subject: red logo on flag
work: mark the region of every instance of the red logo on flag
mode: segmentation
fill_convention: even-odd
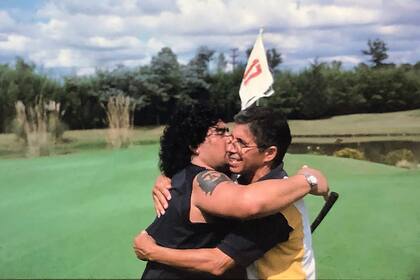
[[[246,72],[245,72],[243,80],[245,87],[249,82],[250,80],[256,77],[262,73],[261,67],[260,63],[258,59],[254,59],[252,63]]]

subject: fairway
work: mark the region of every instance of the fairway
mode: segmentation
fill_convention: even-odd
[[[132,237],[154,219],[151,197],[151,188],[157,173],[157,145],[140,145],[124,150],[105,150],[87,151],[77,154],[27,159],[0,159],[0,278],[139,278],[144,268],[144,263],[136,259],[132,249]],[[330,213],[314,234],[314,244],[319,278],[350,279],[419,279],[420,248],[420,214],[418,205],[420,170],[411,171],[369,162],[322,156],[288,154],[286,160],[286,170],[292,173],[303,164],[320,168],[328,175],[332,190],[340,192],[340,198]],[[308,197],[307,201],[312,220],[322,206],[321,198]]]

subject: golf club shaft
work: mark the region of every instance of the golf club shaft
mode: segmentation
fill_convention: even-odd
[[[314,221],[311,226],[311,232],[313,233],[318,226],[322,221],[328,213],[338,198],[339,194],[335,192],[331,192],[328,198],[320,212]]]

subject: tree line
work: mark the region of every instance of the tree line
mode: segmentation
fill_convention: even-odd
[[[240,110],[239,89],[247,61],[235,62],[233,69],[227,70],[227,61],[223,53],[217,53],[207,47],[198,48],[194,57],[186,64],[179,63],[176,55],[170,48],[164,47],[154,56],[149,64],[133,68],[118,66],[112,70],[97,70],[93,75],[85,76],[69,75],[60,80],[53,79],[37,71],[36,65],[18,57],[13,65],[0,64],[0,132],[12,131],[11,124],[15,115],[15,103],[20,100],[25,104],[33,104],[38,96],[61,103],[61,119],[71,129],[81,129],[102,128],[106,126],[106,114],[104,107],[111,96],[129,96],[135,102],[134,125],[157,125],[164,124],[178,104],[209,101],[222,113],[227,121],[231,121],[234,114]],[[281,54],[274,48],[267,50],[268,61],[274,76],[274,95],[261,101],[272,105],[292,119],[312,119],[354,113],[387,112],[420,108],[420,63],[398,65],[383,62],[387,59],[386,46],[382,40],[368,41],[368,49],[362,52],[371,58],[369,63],[362,63],[351,69],[344,69],[340,60],[326,63],[316,60],[299,72],[279,69],[282,62]]]

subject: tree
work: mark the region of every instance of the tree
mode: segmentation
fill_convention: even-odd
[[[162,117],[165,122],[171,109],[171,101],[175,101],[178,97],[181,87],[181,73],[180,66],[177,60],[177,57],[169,47],[164,47],[157,55],[152,58],[150,67],[150,71],[145,70],[143,73],[145,76],[144,82],[148,89],[149,90],[145,93],[149,95],[151,101],[150,104],[154,109],[156,116],[156,124],[160,124]]]
[[[0,132],[4,132],[9,129],[15,114],[15,103],[19,100],[28,105],[32,105],[35,101],[36,96],[41,95],[50,100],[56,100],[60,95],[61,87],[59,83],[35,72],[36,68],[34,64],[25,62],[24,59],[17,57],[14,66],[4,65],[0,65]]]
[[[188,66],[194,71],[195,71],[198,77],[203,78],[207,75],[209,74],[209,64],[215,52],[216,51],[212,50],[205,46],[200,46],[197,51],[193,59],[189,62]]]
[[[301,104],[301,112],[304,118],[311,119],[319,118],[325,116],[327,112],[328,108],[327,98],[326,97],[325,92],[327,85],[327,83],[323,73],[325,67],[325,63],[321,63],[316,60],[311,64],[310,68],[302,72],[298,79],[296,84],[298,88],[298,92],[302,95]]]
[[[212,50],[205,46],[202,46],[197,49],[197,51],[195,55],[186,66],[182,68],[183,79],[182,94],[182,98],[183,102],[199,102],[209,100],[210,77],[209,64],[215,52],[216,51]]]
[[[369,61],[373,63],[375,68],[379,67],[384,65],[383,61],[387,59],[388,58],[388,54],[387,53],[388,49],[385,42],[379,39],[371,40],[369,38],[368,43],[368,50],[362,50],[363,55],[368,55],[372,57]]]
[[[299,76],[289,71],[285,71],[280,73],[275,73],[273,87],[275,91],[274,95],[268,98],[264,98],[261,100],[266,100],[271,105],[274,110],[279,111],[284,114],[289,118],[293,118],[294,119],[302,117],[302,112],[301,108],[302,104],[302,94],[297,87],[298,81]]]
[[[105,127],[105,112],[100,104],[101,92],[102,92],[98,87],[98,77],[78,77],[74,76],[65,78],[63,87],[65,98],[61,103],[64,111],[63,119],[67,125],[68,124],[71,129],[88,129]]]
[[[351,113],[358,113],[363,111],[366,101],[364,97],[355,85],[356,85],[356,76],[354,72],[350,71],[343,71],[341,68],[342,63],[334,60],[330,64],[326,64],[324,69],[322,71],[326,81],[326,87],[324,91],[328,106],[328,115],[339,115]]]
[[[272,71],[276,71],[276,68],[283,62],[282,57],[280,52],[276,52],[278,51],[274,48],[271,48],[266,51],[266,53],[268,64],[270,68]]]
[[[227,63],[224,53],[220,52],[217,58],[217,73],[224,73],[226,69]]]

